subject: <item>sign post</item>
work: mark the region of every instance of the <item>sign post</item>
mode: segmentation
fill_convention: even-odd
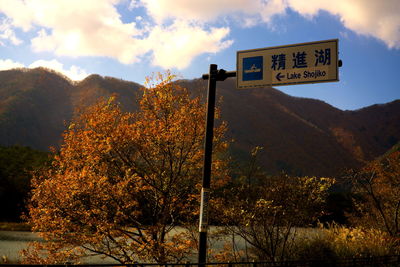
[[[313,42],[249,50],[237,51],[237,88],[242,89],[255,87],[274,86],[313,83],[339,81],[338,70],[340,63],[338,59],[338,38],[331,40]]]
[[[236,77],[236,71],[227,72],[222,69],[218,70],[216,64],[210,64],[209,74],[204,74],[202,78],[204,79],[208,79],[207,110],[206,121],[206,133],[204,146],[205,152],[204,157],[203,178],[202,183],[199,228],[199,246],[198,263],[203,265],[206,263],[207,253],[207,242],[208,220],[208,205],[210,190],[211,171],[212,159],[213,133],[215,110],[216,86],[216,81],[223,81],[229,77]]]
[[[237,71],[226,71],[222,69],[218,70],[216,64],[211,64],[209,70],[209,74],[203,74],[202,78],[208,81],[207,109],[206,124],[206,134],[204,146],[205,149],[202,186],[199,225],[199,247],[198,262],[200,266],[204,266],[207,258],[207,241],[208,217],[211,173],[213,132],[215,108],[216,86],[216,81],[223,81],[229,77],[237,77],[237,88],[241,89],[257,87],[326,82],[339,81],[338,70],[342,63],[338,58],[338,39],[330,40],[258,49],[239,51],[237,53]]]

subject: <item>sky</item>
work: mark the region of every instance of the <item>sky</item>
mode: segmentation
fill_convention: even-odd
[[[275,87],[289,95],[322,100],[342,110],[354,110],[375,104],[386,103],[400,98],[400,0],[209,0],[0,0],[0,69],[47,67],[62,73],[73,80],[79,81],[91,74],[114,77],[143,84],[147,76],[168,70],[184,79],[200,78],[202,74],[208,72],[210,63],[228,71],[236,71],[236,51],[252,49],[334,39],[339,39],[339,57],[344,64],[339,70],[339,82],[283,86]]]

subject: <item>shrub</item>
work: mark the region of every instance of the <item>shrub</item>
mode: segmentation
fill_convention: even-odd
[[[355,228],[348,228],[336,225],[332,225],[325,229],[320,228],[320,230],[316,235],[311,238],[304,237],[296,240],[296,252],[292,257],[296,259],[332,259],[332,261],[343,258],[381,256],[397,254],[400,252],[399,241],[380,230],[363,228],[359,227]]]

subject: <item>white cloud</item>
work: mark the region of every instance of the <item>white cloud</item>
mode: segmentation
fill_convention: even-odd
[[[226,47],[231,42],[222,40],[229,32],[225,26],[218,29],[207,30],[199,26],[183,25],[177,22],[172,25],[156,25],[148,26],[151,21],[135,20],[136,15],[132,17],[133,22],[123,23],[116,7],[120,0],[56,0],[0,0],[0,11],[10,18],[14,27],[19,27],[25,30],[36,31],[36,36],[31,41],[32,48],[37,52],[52,52],[59,56],[69,56],[73,57],[84,56],[100,56],[114,58],[125,64],[138,63],[144,55],[153,54],[153,65],[182,68],[195,57],[203,53],[216,52]],[[194,38],[198,43],[185,42],[186,48],[181,50],[156,37],[161,35],[175,44],[179,45],[172,36],[168,36],[164,33],[174,34],[180,40]],[[143,4],[138,1],[129,1],[123,0],[127,7],[133,10]],[[18,7],[21,12],[16,12],[14,8],[9,7],[14,5]],[[171,54],[182,60],[171,60]],[[209,40],[214,40],[215,44],[211,45]],[[139,23],[144,27],[140,28],[135,23]],[[23,18],[20,13],[27,16]]]
[[[34,12],[30,9],[32,5],[34,5],[31,1],[15,0],[0,0],[0,12],[5,14],[9,18],[12,20],[12,24],[17,27],[22,28],[25,32],[31,29]]]
[[[233,22],[244,27],[251,27],[263,23],[273,26],[273,16],[284,15],[289,8],[304,16],[311,17],[318,15],[320,10],[324,10],[339,17],[347,28],[357,33],[374,37],[382,40],[391,48],[400,48],[400,7],[399,0],[336,0],[334,4],[327,0],[175,0],[15,0],[0,0],[0,12],[8,18],[0,26],[0,45],[9,42],[16,45],[22,41],[16,36],[14,29],[19,28],[35,35],[30,41],[35,52],[52,52],[57,55],[74,57],[85,56],[98,56],[114,58],[125,64],[139,63],[148,55],[152,55],[152,64],[166,68],[186,68],[194,58],[205,53],[216,53],[230,46],[233,42],[229,36],[230,31],[229,24]],[[131,22],[123,21],[116,5],[131,11]],[[145,9],[147,14],[139,13]]]
[[[209,31],[204,30],[200,26],[188,24],[182,21],[175,21],[175,23],[167,27],[159,26],[154,27],[148,39],[150,45],[152,45],[153,57],[153,64],[165,68],[170,68],[175,67],[179,69],[183,69],[190,65],[193,58],[198,55],[204,53],[215,53],[230,46],[232,44],[232,40],[222,41],[229,33],[229,28],[213,28]]]
[[[333,3],[329,0],[310,0],[306,1],[302,0],[288,0],[289,6],[294,10],[305,16],[316,16],[320,10],[324,10],[340,17],[341,20],[345,27],[357,33],[377,38],[385,42],[388,47],[400,49],[400,4],[399,0],[384,0],[380,1],[374,0],[337,0]]]
[[[136,28],[134,22],[130,23],[123,23],[117,10],[114,5],[118,3],[118,0],[87,0],[83,1],[79,0],[28,0],[24,1],[18,0],[0,0],[0,11],[9,17],[15,27],[20,27],[25,30],[35,30],[38,35],[31,40],[32,48],[37,52],[48,51],[53,52],[57,55],[75,56],[102,56],[115,58],[124,63],[130,63],[137,62],[140,55],[147,51],[146,47],[142,45],[142,41],[134,38],[142,33]],[[26,18],[22,19],[20,13],[26,15]],[[15,6],[18,6],[19,11],[15,12]]]
[[[25,66],[22,63],[16,62],[12,60],[8,59],[0,59],[0,71],[5,70],[17,68],[22,68]]]
[[[159,24],[168,19],[172,19],[177,18],[181,20],[192,21],[208,21],[216,19],[219,16],[233,11],[237,5],[241,5],[241,2],[251,2],[244,0],[219,0],[221,1],[206,0],[142,0],[150,15]]]
[[[277,15],[280,15],[285,14],[286,6],[286,4],[284,0],[270,0],[266,2],[262,0],[260,0],[261,3],[259,4],[258,11],[259,11],[262,18],[263,22],[270,23],[273,17]]]
[[[222,16],[231,16],[236,19],[243,20],[248,23],[251,20],[256,20],[266,22],[270,22],[271,18],[275,15],[284,13],[286,6],[284,0],[271,0],[267,1],[263,0],[217,0],[219,1],[211,0],[141,0],[149,13],[159,24],[166,20],[176,18],[181,20],[201,22],[207,22],[214,21]],[[238,14],[241,16],[234,16]]]
[[[17,38],[11,24],[10,20],[6,19],[2,19],[4,20],[0,21],[0,39],[7,40],[11,42],[12,44],[17,45],[21,44],[22,42],[23,41],[18,38]],[[4,46],[4,43],[3,44]]]
[[[195,21],[204,23],[209,22],[214,22],[224,16],[228,16],[233,20],[235,20],[245,27],[251,27],[261,23],[272,24],[274,16],[285,14],[286,9],[290,8],[295,11],[306,17],[312,17],[318,15],[319,11],[323,10],[339,17],[345,27],[359,34],[371,36],[381,40],[390,48],[395,48],[400,49],[400,4],[399,0],[336,0],[333,2],[329,0],[245,0],[152,0],[142,0],[150,15],[159,23],[172,19],[181,19],[189,21]]]
[[[88,73],[83,69],[77,66],[73,65],[68,69],[65,69],[63,64],[58,61],[54,59],[52,60],[38,60],[29,65],[29,68],[32,68],[43,67],[51,69],[61,73],[65,75],[71,79],[76,81],[81,80],[87,77]]]
[[[133,38],[142,33],[135,27],[135,23],[123,23],[118,12],[114,6],[118,1],[114,0],[96,1],[98,0],[60,0],[56,1],[50,0],[35,0],[38,7],[35,12],[35,18],[34,23],[43,27],[32,41],[32,45],[35,51],[53,51],[56,55],[77,56],[102,56],[115,58],[122,62],[127,64],[137,62],[140,55],[147,51],[140,40]]]
[[[63,74],[71,79],[76,81],[81,80],[87,77],[88,73],[83,69],[77,66],[73,65],[69,68],[65,68],[63,64],[56,60],[55,59],[51,60],[38,60],[34,62],[28,66],[26,66],[22,63],[14,61],[10,59],[0,59],[0,71],[18,68],[26,68],[24,67],[32,68],[43,67],[51,69]]]
[[[131,12],[132,10],[141,6],[141,2],[140,4],[139,0],[130,0],[128,8]]]

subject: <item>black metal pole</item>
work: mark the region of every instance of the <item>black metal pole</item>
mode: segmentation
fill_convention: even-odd
[[[210,188],[210,182],[212,157],[213,135],[214,122],[215,108],[216,88],[216,84],[218,72],[216,64],[210,64],[208,80],[207,110],[206,121],[206,132],[204,148],[205,148],[204,157],[203,178],[202,182],[201,201],[200,211],[199,232],[199,247],[198,264],[205,264],[207,256],[207,241],[208,219],[208,204]]]
[[[216,64],[210,64],[209,73],[202,76],[203,79],[208,79],[207,109],[206,122],[206,133],[204,147],[205,150],[204,155],[204,160],[203,175],[201,197],[199,229],[199,247],[198,264],[204,266],[207,259],[207,242],[208,220],[208,204],[210,193],[211,169],[212,163],[213,134],[215,111],[216,89],[216,81],[223,81],[229,77],[236,77],[236,71],[230,71],[228,72],[222,69],[218,70]]]

